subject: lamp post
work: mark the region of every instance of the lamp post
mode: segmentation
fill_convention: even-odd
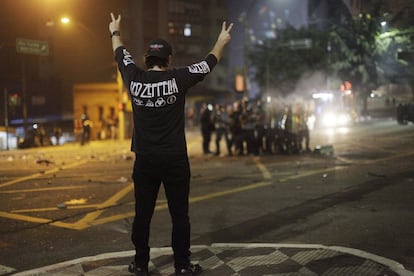
[[[5,123],[6,139],[6,150],[9,150],[9,132],[8,127],[9,125],[8,120],[9,122],[8,115],[8,92],[7,88],[4,88],[4,119]]]
[[[92,36],[95,38],[99,37],[98,36],[96,33],[80,21],[75,19],[76,20],[72,20],[72,18],[68,16],[61,16],[59,20],[60,24],[61,24],[64,26],[69,27],[73,25],[77,26],[76,27],[81,29],[87,33],[88,33],[88,35]]]
[[[239,19],[238,19],[241,24],[242,22],[244,36],[243,37],[243,79],[244,83],[243,84],[244,94],[248,96],[249,85],[248,78],[248,61],[247,63],[248,57],[249,35],[249,25],[250,27],[249,18],[250,12],[252,8],[257,1],[258,0],[253,0],[255,1],[251,2],[247,9],[240,14]]]
[[[21,38],[16,38],[16,52],[21,54],[21,70],[22,70],[21,74],[22,78],[21,82],[22,96],[23,116],[23,120],[24,132],[26,135],[28,119],[27,96],[27,78],[26,73],[27,75],[26,64],[26,59],[25,55],[30,55],[45,56],[49,55],[49,47],[47,42],[43,41],[34,40]]]
[[[249,47],[252,40],[250,29],[250,17],[253,10],[256,4],[260,2],[260,0],[253,0],[248,3],[247,7],[244,11],[240,13],[238,20],[242,24],[244,37],[243,40],[243,65],[244,85],[244,89],[245,96],[249,96],[249,92],[251,88],[249,80],[249,74],[250,76],[248,65],[248,61]],[[266,89],[268,88],[268,84],[266,84]],[[266,66],[266,72],[268,69]]]

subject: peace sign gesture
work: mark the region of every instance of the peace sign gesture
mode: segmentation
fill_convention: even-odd
[[[119,47],[123,45],[123,44],[120,38],[120,32],[119,34],[120,29],[121,15],[118,15],[118,17],[116,19],[113,13],[110,13],[111,18],[111,22],[109,24],[109,31],[111,35],[112,39],[112,47],[114,52]],[[114,32],[119,32],[116,34],[114,34]]]
[[[115,31],[119,31],[120,29],[121,14],[120,16],[119,14],[117,18],[116,19],[113,13],[110,13],[111,17],[111,22],[109,24],[109,30],[111,34]]]
[[[223,44],[223,46],[229,42],[231,38],[230,32],[233,26],[233,23],[231,23],[227,28],[226,26],[226,22],[225,20],[222,24],[222,29],[220,35],[219,33],[218,42],[224,43]]]
[[[220,33],[215,44],[212,49],[210,53],[214,55],[217,59],[218,60],[220,60],[222,55],[223,49],[228,42],[230,41],[231,37],[230,32],[233,26],[233,23],[232,23],[227,27],[225,20],[222,25],[222,28]]]

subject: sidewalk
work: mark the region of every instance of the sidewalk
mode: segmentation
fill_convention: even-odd
[[[404,269],[402,265],[394,261],[359,250],[335,246],[329,247],[321,245],[281,244],[213,244],[209,246],[200,245],[192,247],[192,261],[200,264],[203,268],[202,275],[221,276],[234,276],[239,275],[243,276],[268,275],[298,275],[315,276],[319,275],[332,276],[344,276],[348,275],[357,276],[392,276],[396,275],[409,276],[414,276],[414,273]],[[12,275],[49,275],[60,276],[83,275],[87,276],[122,275],[133,275],[128,272],[127,268],[134,255],[134,251],[125,251],[81,258],[19,273]],[[172,248],[151,248],[150,274],[155,276],[174,275],[172,255]]]

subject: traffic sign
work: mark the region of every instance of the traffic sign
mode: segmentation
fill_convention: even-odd
[[[312,39],[306,38],[302,39],[295,39],[289,40],[289,47],[292,49],[307,49],[312,48]]]
[[[29,54],[46,56],[49,55],[49,49],[48,42],[46,41],[30,40],[32,39],[17,38],[16,41],[16,50],[18,53]]]

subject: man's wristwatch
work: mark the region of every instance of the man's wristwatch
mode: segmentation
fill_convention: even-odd
[[[114,36],[120,36],[120,31],[116,30],[114,31],[110,34],[111,38]]]

